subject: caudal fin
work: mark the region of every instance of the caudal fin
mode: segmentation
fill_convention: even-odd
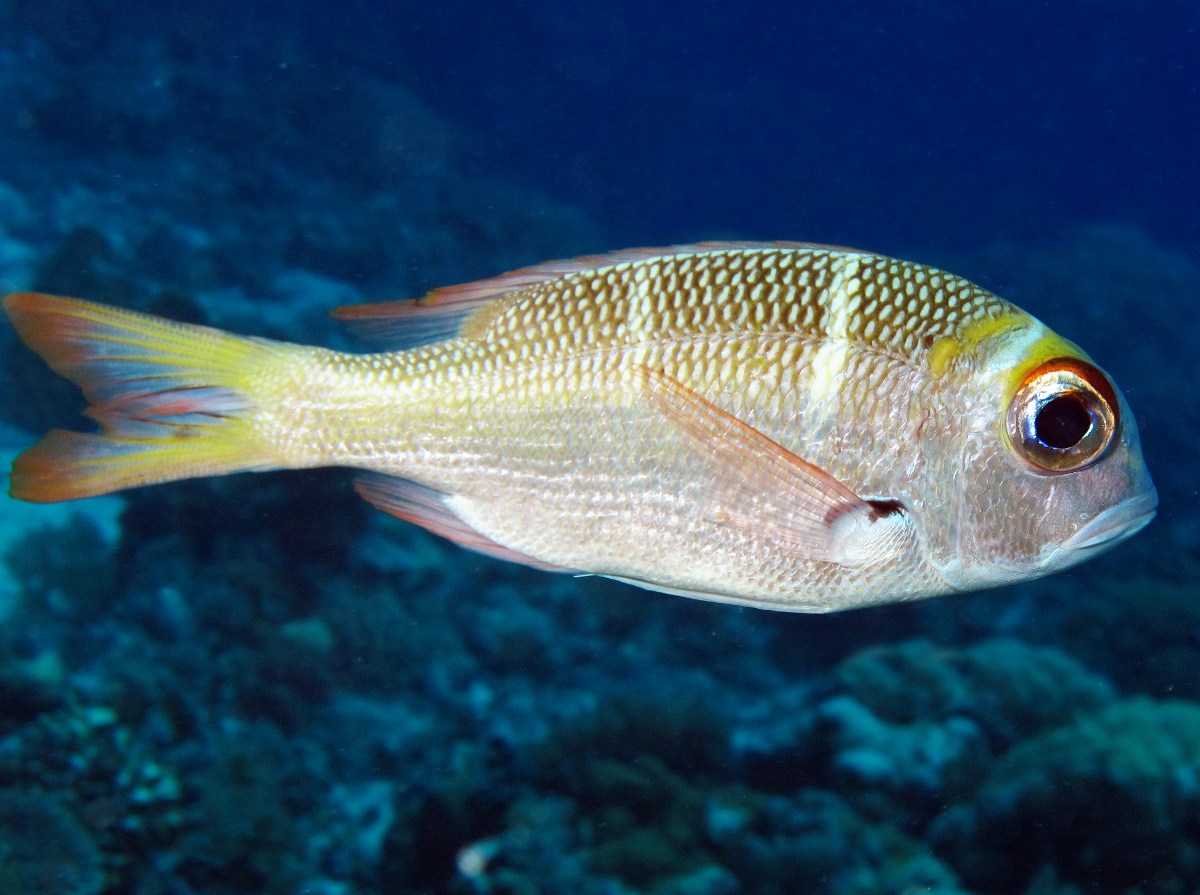
[[[85,413],[100,425],[100,433],[88,434],[55,429],[14,461],[9,494],[23,500],[46,503],[98,495],[136,486],[185,478],[276,467],[250,425],[253,402],[246,389],[256,371],[289,347],[279,343],[231,335],[208,327],[178,323],[149,315],[78,300],[24,292],[4,297],[3,306],[22,340],[61,375],[79,385],[91,405]]]

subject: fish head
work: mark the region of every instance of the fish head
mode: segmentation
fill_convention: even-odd
[[[1041,335],[1031,340],[1028,332],[994,340],[991,356],[975,366],[972,385],[975,411],[965,416],[954,478],[958,485],[953,503],[949,555],[939,570],[950,587],[969,590],[1035,578],[1078,564],[1113,547],[1144,528],[1154,517],[1158,498],[1143,457],[1136,424],[1126,400],[1107,374],[1076,346],[1032,321]]]

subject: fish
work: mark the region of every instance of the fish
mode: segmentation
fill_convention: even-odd
[[[1125,540],[1150,522],[1158,505],[1133,416],[1117,385],[1077,346],[1004,299],[950,272],[873,253],[810,243],[725,242],[626,251],[534,266],[478,282],[438,289],[423,298],[344,307],[331,312],[385,349],[359,354],[240,335],[70,298],[16,292],[2,303],[21,340],[84,392],[96,431],[52,430],[13,462],[9,493],[25,502],[67,501],[165,481],[238,472],[337,466],[357,469],[356,490],[376,507],[477,552],[542,569],[605,576],[671,594],[779,610],[826,612],[974,590],[1028,580],[1075,565]]]

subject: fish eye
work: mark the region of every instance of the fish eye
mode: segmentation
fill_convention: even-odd
[[[1107,452],[1115,439],[1119,422],[1119,409],[1115,391],[1105,374],[1091,364],[1072,358],[1057,358],[1041,365],[1026,375],[1009,408],[1007,422],[1008,435],[1019,456],[1040,471],[1054,473],[1075,471],[1096,462]]]

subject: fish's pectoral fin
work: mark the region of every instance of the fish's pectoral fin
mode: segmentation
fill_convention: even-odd
[[[850,567],[886,562],[909,549],[915,538],[911,517],[900,500],[862,498],[823,469],[807,461],[664,372],[647,368],[644,372],[646,393],[652,405],[697,443],[712,463],[708,517],[722,524],[747,530],[773,539],[808,558]]]
[[[411,481],[378,473],[360,475],[355,481],[355,489],[361,496],[378,509],[396,517],[412,523],[470,550],[492,557],[549,571],[573,571],[530,556],[493,541],[464,522],[446,503],[448,495]]]

